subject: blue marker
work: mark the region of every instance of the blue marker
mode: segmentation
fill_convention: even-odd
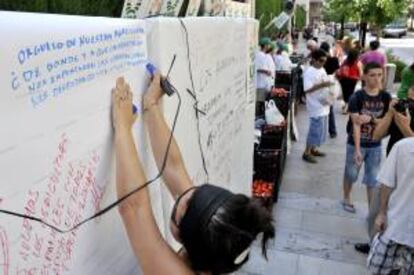
[[[164,92],[169,96],[173,95],[175,92],[176,91],[174,87],[169,81],[167,78],[162,77],[161,79],[161,83],[160,84]],[[146,65],[146,67],[147,71],[151,74],[152,78],[157,70],[157,68],[151,63],[149,62]]]
[[[154,76],[154,75],[157,70],[157,68],[151,63],[147,63],[146,67],[147,71],[152,75],[150,76]]]

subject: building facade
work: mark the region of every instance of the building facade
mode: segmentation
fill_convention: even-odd
[[[324,1],[322,0],[309,0],[309,21],[308,21],[310,25],[314,25],[320,23],[318,22],[322,22],[322,14]]]

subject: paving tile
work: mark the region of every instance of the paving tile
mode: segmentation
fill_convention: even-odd
[[[255,260],[250,260],[243,267],[241,271],[235,274],[242,275],[242,274],[261,275],[281,274],[288,275],[297,275],[297,266],[299,255],[291,253],[281,251],[273,250],[272,249],[268,251],[268,257],[269,261],[267,261],[261,256],[261,252],[259,248],[255,246],[251,252],[251,256]]]
[[[368,214],[367,203],[363,202],[358,202],[354,203],[357,211],[355,214],[344,211],[338,199],[332,199],[324,197],[314,196],[307,194],[292,192],[280,192],[278,202],[275,209],[279,212],[283,212],[280,208],[296,209],[297,210],[309,211],[317,213],[333,215],[352,218],[357,219],[366,220],[367,214]]]
[[[273,214],[276,226],[277,227],[284,227],[289,228],[300,229],[302,226],[303,214],[303,210],[284,208],[280,207],[276,207]]]
[[[369,274],[365,267],[360,265],[350,264],[334,261],[311,257],[303,255],[299,257],[298,270],[297,274],[310,275],[367,275]]]
[[[355,251],[353,247],[355,243],[367,241],[365,237],[354,238],[352,237],[342,237],[338,236],[333,232],[330,234],[301,230],[297,230],[290,228],[277,227],[277,236],[271,249],[288,252],[301,255],[306,255],[326,259],[330,259],[342,262],[364,265],[366,260],[366,257]]]
[[[333,215],[310,212],[304,212],[302,226],[302,230],[308,230],[314,232],[330,234],[334,234],[340,237],[362,238],[367,235],[366,224],[364,220],[350,218],[348,217],[342,217]]]

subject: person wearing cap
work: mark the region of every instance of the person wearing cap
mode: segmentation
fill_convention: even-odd
[[[278,43],[277,45],[277,49],[276,54],[273,55],[273,57],[275,65],[275,70],[278,71],[286,71],[290,73],[290,72],[292,68],[292,63],[289,57],[288,52],[288,47],[286,44],[282,43]]]
[[[271,89],[274,85],[275,77],[275,65],[271,54],[272,50],[272,43],[269,37],[262,37],[259,42],[260,50],[257,52],[255,60],[257,74],[256,83],[257,92],[256,101],[256,110],[257,114],[264,112],[264,102]]]
[[[236,194],[217,186],[206,184],[195,186],[191,180],[184,165],[180,151],[174,138],[170,141],[171,134],[159,105],[163,92],[160,84],[161,78],[160,74],[156,73],[143,99],[143,117],[150,139],[155,160],[169,191],[176,200],[171,217],[170,228],[175,239],[184,246],[179,253],[175,252],[163,238],[155,220],[151,207],[148,188],[144,188],[123,200],[119,206],[119,212],[123,222],[133,251],[140,265],[143,274],[169,275],[200,274],[218,274],[234,272],[248,260],[250,247],[260,233],[262,237],[262,251],[266,258],[266,245],[268,240],[274,237],[275,232],[271,214],[257,201],[241,194]],[[123,78],[119,78],[112,94],[112,116],[116,157],[116,185],[118,198],[122,198],[146,182],[145,176],[131,130],[136,118],[132,110],[132,94],[129,86]]]

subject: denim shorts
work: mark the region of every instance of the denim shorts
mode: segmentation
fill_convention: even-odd
[[[373,187],[377,186],[377,177],[380,167],[381,162],[382,152],[381,146],[367,148],[361,147],[361,152],[363,159],[364,167],[365,171],[362,183],[369,187]],[[345,175],[346,179],[351,183],[355,183],[357,181],[360,169],[362,165],[359,167],[356,165],[353,158],[354,158],[355,147],[353,145],[347,144],[346,154]]]
[[[310,146],[320,146],[325,143],[327,134],[328,125],[327,120],[328,116],[321,116],[319,117],[311,117],[310,119],[309,130],[307,138],[307,145]]]

